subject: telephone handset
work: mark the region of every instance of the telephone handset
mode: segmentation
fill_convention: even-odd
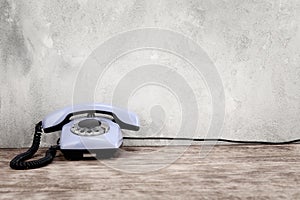
[[[42,121],[43,125],[43,129],[45,133],[57,131],[61,130],[64,125],[69,122],[71,117],[77,115],[86,113],[89,114],[93,114],[97,113],[109,115],[113,117],[115,122],[119,125],[121,129],[134,130],[139,130],[139,124],[138,117],[134,113],[115,107],[103,104],[85,104],[83,105],[78,105],[70,106],[52,113],[44,118]]]
[[[71,106],[57,111],[47,116],[40,122],[36,125],[34,137],[32,146],[25,152],[15,157],[10,163],[10,167],[14,169],[28,169],[42,167],[52,162],[56,154],[56,150],[60,150],[66,159],[73,160],[83,159],[87,155],[94,155],[97,157],[105,157],[113,155],[116,150],[122,145],[123,141],[121,130],[122,129],[137,131],[139,130],[139,121],[136,114],[123,109],[103,104],[95,103],[97,104],[88,104]],[[38,160],[30,161],[25,161],[33,157],[39,147],[41,134],[53,132],[62,130],[59,144],[55,146],[51,146],[44,157]]]

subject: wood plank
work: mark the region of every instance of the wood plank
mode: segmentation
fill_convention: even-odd
[[[11,158],[25,149],[0,149],[0,178],[0,199],[47,199],[52,198],[67,199],[71,198],[80,199],[98,199],[102,198],[111,199],[163,199],[180,199],[184,198],[195,199],[300,199],[300,144],[292,145],[276,145],[272,146],[262,145],[223,145],[215,146],[205,157],[201,150],[202,146],[191,146],[181,155],[185,147],[173,146],[168,148],[158,147],[123,147],[123,151],[119,152],[118,156],[112,159],[101,161],[96,160],[84,161],[66,161],[63,156],[59,153],[52,164],[40,169],[20,171],[11,170],[8,165]],[[44,153],[45,149],[41,149],[36,155],[40,156]],[[173,163],[167,163],[175,159]]]

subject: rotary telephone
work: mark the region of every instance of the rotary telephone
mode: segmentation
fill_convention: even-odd
[[[13,169],[30,169],[42,167],[52,162],[56,154],[57,149],[61,151],[66,159],[71,160],[78,160],[86,158],[104,157],[105,158],[112,156],[123,143],[122,129],[137,131],[139,130],[139,121],[136,114],[122,109],[103,104],[95,103],[97,104],[74,105],[57,111],[47,116],[35,126],[35,132],[32,145],[27,151],[16,156],[10,163],[10,167]],[[57,145],[49,147],[44,157],[37,160],[28,161],[38,150],[42,133],[48,133],[62,130],[61,131],[61,136]]]

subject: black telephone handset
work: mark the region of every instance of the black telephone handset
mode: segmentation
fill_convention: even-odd
[[[123,137],[120,129],[134,130],[135,131],[139,130],[139,122],[138,117],[134,113],[118,108],[103,104],[95,103],[97,104],[88,104],[72,106],[57,111],[47,116],[40,122],[36,124],[34,137],[32,146],[25,152],[15,157],[10,163],[10,167],[14,169],[29,169],[42,167],[52,162],[56,154],[56,150],[61,150],[66,159],[73,160],[81,159],[92,153],[99,157],[104,156],[110,156],[123,144]],[[62,130],[59,144],[55,146],[51,146],[44,157],[40,159],[32,161],[25,161],[33,157],[37,150],[38,150],[42,133],[48,133],[58,131]]]

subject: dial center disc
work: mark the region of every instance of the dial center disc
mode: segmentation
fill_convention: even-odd
[[[93,128],[101,126],[101,122],[99,120],[93,119],[86,119],[81,121],[78,123],[78,126],[81,128],[93,129]]]

